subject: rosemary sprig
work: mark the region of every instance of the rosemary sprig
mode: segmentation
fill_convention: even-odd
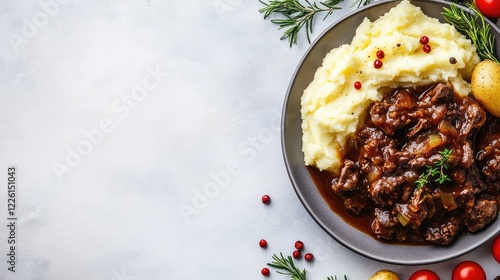
[[[273,14],[280,14],[286,18],[273,19],[271,22],[279,25],[279,29],[286,29],[280,39],[288,39],[290,46],[297,43],[298,36],[301,29],[305,28],[306,36],[309,43],[311,43],[310,36],[313,32],[313,23],[315,15],[319,13],[326,12],[323,20],[332,14],[335,10],[340,9],[337,5],[345,0],[328,0],[319,3],[323,6],[321,7],[314,1],[305,0],[306,5],[301,4],[299,0],[271,0],[267,3],[262,0],[258,0],[266,6],[258,11],[264,14],[264,19]]]
[[[283,255],[280,251],[280,257],[275,254],[272,255],[273,261],[266,264],[272,267],[278,269],[277,273],[284,275],[291,276],[291,280],[306,280],[307,273],[306,269],[301,270],[296,267],[291,256],[285,257]],[[331,276],[326,278],[328,280],[337,280],[337,276]],[[344,275],[344,280],[348,280],[346,275]]]
[[[272,267],[283,271],[276,271],[280,274],[291,276],[291,280],[306,280],[306,276],[307,272],[306,269],[301,270],[296,267],[291,256],[289,256],[285,258],[281,252],[279,257],[275,254],[272,255],[273,261],[267,264]]]
[[[466,7],[471,11],[469,12],[459,8],[455,4],[451,4],[449,8],[444,8],[445,11],[442,14],[446,21],[451,24],[454,25],[457,30],[468,37],[476,47],[478,55],[480,56],[482,60],[489,59],[494,61],[500,63],[496,56],[495,49],[495,38],[490,32],[490,26],[485,21],[481,13],[471,4],[467,2]]]
[[[437,183],[442,184],[446,182],[452,180],[443,172],[449,168],[448,161],[451,154],[452,150],[446,148],[442,151],[437,152],[441,155],[441,159],[432,166],[428,165],[426,166],[426,170],[419,177],[415,182],[417,189],[419,189],[428,184],[432,178],[436,178],[433,181]]]
[[[329,276],[331,277],[327,277],[327,280],[337,280],[337,276],[333,277],[334,276]],[[344,276],[344,280],[347,280],[347,276],[345,274]]]
[[[371,3],[371,0],[355,0],[353,4],[352,3],[351,8],[357,5],[357,8],[360,8],[361,6],[365,6]]]

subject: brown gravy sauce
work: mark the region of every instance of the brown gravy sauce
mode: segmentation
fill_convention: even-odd
[[[317,168],[312,166],[307,166],[308,171],[316,186],[318,190],[331,209],[339,216],[348,224],[361,231],[371,236],[372,236],[369,226],[372,218],[371,215],[367,214],[359,217],[349,214],[345,208],[343,203],[339,197],[334,193],[331,187],[331,182],[334,177],[330,172],[325,171],[321,171]]]
[[[380,242],[389,244],[400,245],[430,246],[432,243],[424,243],[404,241],[399,241],[395,239],[391,240],[379,239],[372,234],[370,230],[370,225],[373,218],[373,212],[360,216],[355,216],[347,212],[341,199],[332,192],[331,183],[334,177],[330,172],[325,171],[321,171],[317,168],[312,166],[306,166],[306,167],[318,190],[329,207],[334,213],[341,217],[343,221],[358,230],[375,239]]]

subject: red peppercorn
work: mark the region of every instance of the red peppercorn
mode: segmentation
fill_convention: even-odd
[[[262,203],[267,204],[271,203],[270,202],[270,197],[269,195],[266,195],[262,196]]]
[[[261,239],[259,243],[259,246],[262,248],[266,248],[267,246],[267,241],[265,239]]]
[[[304,255],[304,259],[309,262],[313,260],[314,257],[312,253],[307,253]]]
[[[356,90],[360,90],[362,86],[361,82],[357,81],[354,83],[354,87]]]
[[[378,69],[382,67],[383,66],[383,62],[379,59],[378,59],[374,61],[374,68]]]
[[[294,243],[296,244],[294,245],[297,250],[302,250],[304,246],[304,243],[302,241],[298,240]]]
[[[421,41],[419,42],[423,45],[427,45],[429,42],[429,38],[426,36],[422,36],[419,41]]]
[[[426,53],[430,53],[431,51],[431,46],[429,45],[424,45],[423,47],[423,51]]]
[[[376,53],[377,58],[382,59],[385,57],[385,54],[383,50],[378,50]]]
[[[269,276],[270,272],[270,271],[266,266],[264,269],[263,267],[261,271],[262,275],[267,276]]]
[[[298,259],[301,257],[301,253],[300,250],[297,250],[293,252],[293,255],[292,253],[293,258]]]

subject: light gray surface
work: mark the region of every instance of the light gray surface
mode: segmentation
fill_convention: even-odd
[[[298,265],[309,270],[309,279],[325,279],[330,275],[347,275],[350,280],[366,279],[378,269],[391,268],[405,278],[420,267],[388,265],[357,255],[336,242],[311,219],[294,192],[286,173],[281,151],[279,127],[280,115],[287,87],[296,66],[309,45],[304,41],[292,48],[278,39],[282,32],[257,12],[263,6],[254,0],[223,0],[119,1],[115,0],[67,1],[43,0],[39,1],[0,1],[0,118],[0,231],[1,279],[261,279],[260,271],[276,252],[292,253],[294,240],[301,239],[317,258],[312,264],[299,260]],[[16,229],[16,273],[8,272],[6,264],[8,251],[7,190],[7,168],[10,164],[17,166]],[[472,259],[482,264],[492,279],[499,265],[491,258],[488,244],[463,257],[436,265],[424,266],[437,272],[447,280],[453,267],[461,260]],[[316,20],[314,38],[334,20],[348,12],[348,2],[327,21]],[[262,194],[271,195],[272,203],[266,207],[260,201]],[[262,237],[268,240],[270,246],[264,251],[257,244]],[[273,272],[269,279],[287,279]]]

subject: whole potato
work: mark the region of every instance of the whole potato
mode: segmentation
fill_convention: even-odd
[[[368,280],[400,280],[399,276],[394,272],[390,270],[384,269],[382,270],[380,270],[374,273]]]
[[[473,70],[471,80],[472,94],[485,108],[488,112],[497,117],[500,117],[500,64],[490,60],[484,60],[477,65]]]

